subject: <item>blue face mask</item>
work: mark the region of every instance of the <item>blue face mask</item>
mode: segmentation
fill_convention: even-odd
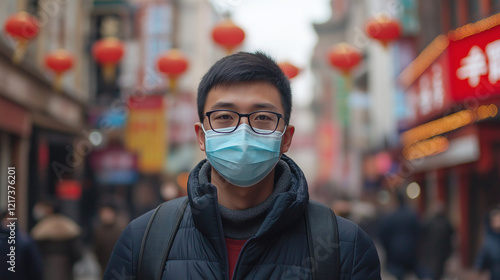
[[[211,130],[205,132],[205,144],[207,159],[215,170],[225,179],[232,184],[241,187],[248,187],[256,184],[268,175],[277,163],[280,157],[280,153],[281,139],[284,132],[275,131],[274,133],[267,135],[256,134],[247,124],[241,124],[233,133],[217,133]],[[229,131],[234,128],[228,128]]]

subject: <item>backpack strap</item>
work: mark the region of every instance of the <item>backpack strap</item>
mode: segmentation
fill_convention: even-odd
[[[317,202],[309,201],[308,205],[306,218],[308,239],[312,273],[312,279],[316,280],[323,279],[340,279],[340,256],[339,239],[338,226],[336,216],[331,209]]]
[[[162,276],[165,264],[177,230],[181,221],[188,201],[187,197],[181,197],[163,203],[158,206],[152,215],[145,230],[141,245],[138,263],[138,280],[160,280]]]

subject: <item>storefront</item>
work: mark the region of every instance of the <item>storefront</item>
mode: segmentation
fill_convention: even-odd
[[[433,204],[437,201],[444,202],[449,216],[458,231],[460,256],[463,265],[470,266],[476,255],[483,234],[484,218],[489,208],[500,201],[500,164],[500,118],[498,111],[500,104],[500,16],[496,15],[476,23],[467,25],[435,39],[399,77],[401,84],[405,87],[410,114],[403,124],[407,130],[401,134],[401,142],[402,146],[400,175],[419,184],[422,190],[419,200],[420,209],[423,214],[431,210]]]
[[[21,227],[27,229],[33,224],[32,216],[29,212],[36,201],[47,196],[57,196],[56,187],[61,180],[69,177],[80,178],[83,168],[83,158],[79,161],[77,155],[80,141],[86,137],[82,133],[85,127],[84,118],[85,103],[72,97],[66,92],[57,93],[53,91],[52,86],[48,79],[36,70],[37,68],[27,60],[19,65],[13,64],[9,56],[10,51],[5,46],[0,45],[0,112],[0,161],[1,173],[6,174],[8,166],[14,166],[16,170],[16,214]],[[0,174],[1,204],[1,210],[6,208],[6,181]],[[70,211],[69,216],[79,215],[72,205]]]

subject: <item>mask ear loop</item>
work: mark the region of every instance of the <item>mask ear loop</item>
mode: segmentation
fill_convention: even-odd
[[[287,129],[287,125],[285,125],[284,129],[280,136],[280,137],[283,136]]]

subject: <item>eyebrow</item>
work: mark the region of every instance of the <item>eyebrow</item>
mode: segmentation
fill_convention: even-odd
[[[233,103],[229,102],[220,101],[211,106],[211,109],[221,109],[219,108],[226,109],[235,109],[236,107],[237,106]],[[259,109],[263,109],[278,110],[278,108],[272,104],[270,103],[258,103],[251,106],[254,108]]]

